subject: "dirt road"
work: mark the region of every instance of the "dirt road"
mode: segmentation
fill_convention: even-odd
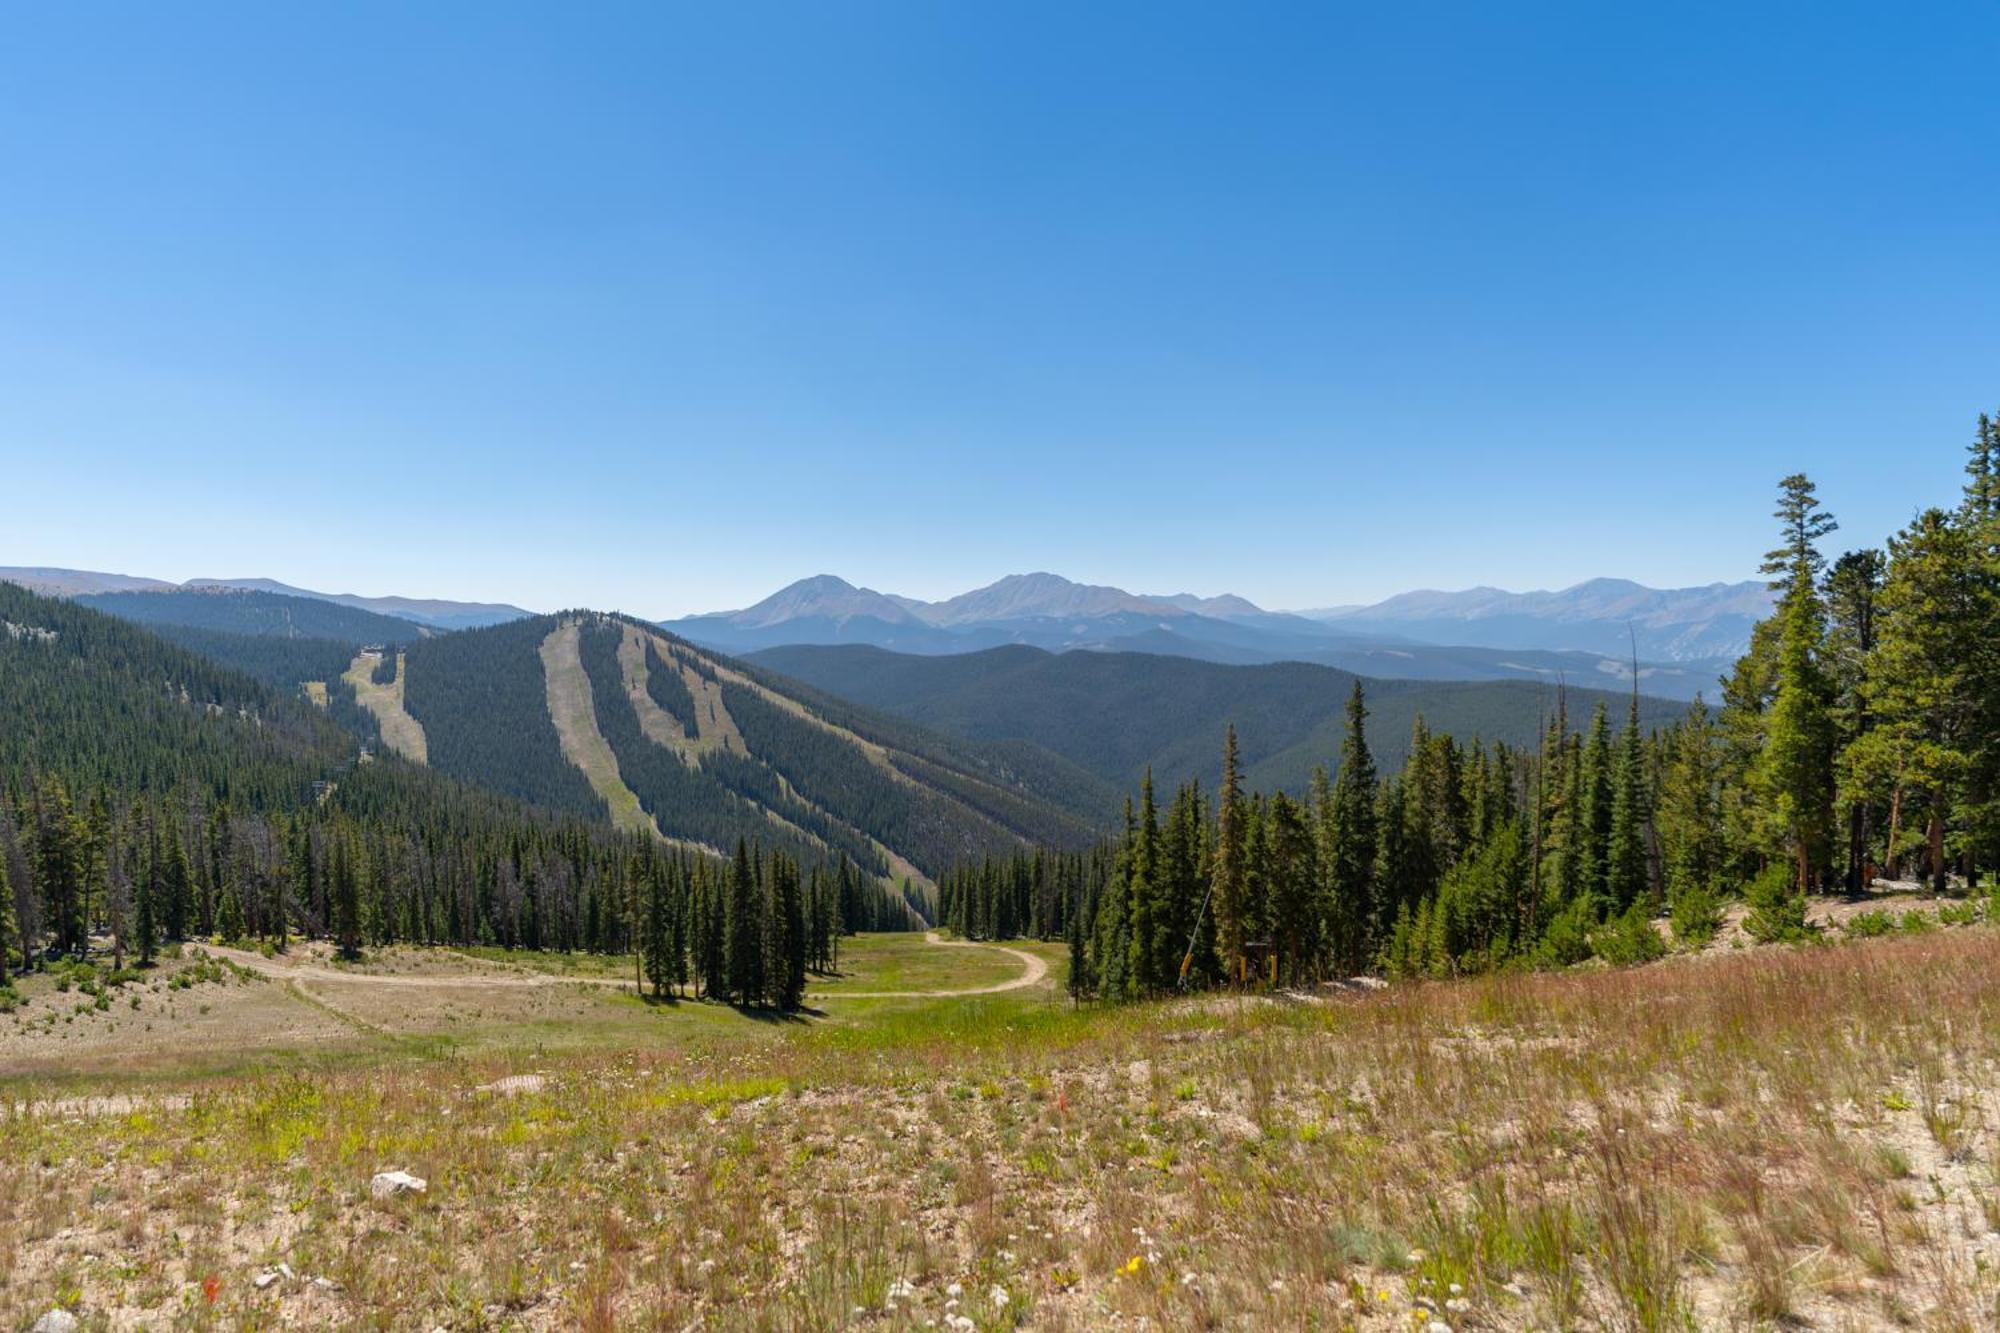
[[[582,985],[628,989],[633,981],[623,977],[582,977],[539,973],[513,966],[510,970],[458,975],[384,975],[274,959],[260,953],[222,946],[205,946],[215,955],[271,978],[292,983],[328,982],[434,991],[474,988]],[[1009,955],[1024,964],[1024,974],[1000,983],[960,989],[881,991],[808,992],[807,999],[816,1002],[852,999],[947,998],[999,993],[1032,987],[1047,977],[1048,964],[1029,952],[995,944],[969,941],[945,941],[933,930],[925,935],[926,943],[939,947],[992,949]]]

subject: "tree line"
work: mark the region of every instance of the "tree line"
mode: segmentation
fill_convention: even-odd
[[[1562,966],[1593,956],[1636,962],[1664,952],[1663,915],[1677,943],[1699,943],[1715,933],[1728,900],[1748,900],[1747,929],[1765,939],[1805,933],[1805,895],[1919,873],[1933,892],[1975,891],[2000,857],[2000,420],[1980,417],[1959,504],[1922,511],[1881,550],[1847,552],[1828,565],[1819,547],[1836,528],[1803,474],[1779,485],[1780,541],[1763,564],[1776,602],[1722,687],[1719,711],[1698,699],[1678,721],[1645,733],[1636,691],[1620,728],[1602,703],[1578,720],[1556,687],[1540,741],[1532,747],[1464,745],[1416,721],[1403,770],[1379,775],[1369,746],[1364,684],[1353,684],[1338,767],[1317,770],[1306,794],[1244,792],[1234,729],[1228,731],[1219,791],[1183,784],[1162,807],[1149,773],[1125,815],[1125,835],[1090,855],[1024,854],[961,866],[941,881],[942,920],[974,938],[1019,933],[1069,939],[1077,993],[1125,998],[1222,983],[1294,984],[1361,973],[1444,975],[1512,966]]]

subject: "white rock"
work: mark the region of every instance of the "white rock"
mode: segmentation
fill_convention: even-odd
[[[258,1290],[266,1289],[278,1280],[278,1274],[274,1271],[265,1271],[257,1275],[253,1280],[253,1286]]]
[[[75,1333],[80,1327],[78,1319],[68,1311],[61,1309],[51,1309],[37,1320],[30,1333]]]
[[[1007,1306],[1010,1300],[1009,1294],[1004,1287],[996,1284],[989,1290],[989,1299],[996,1308],[1003,1308]]]
[[[370,1185],[371,1194],[378,1200],[405,1193],[424,1193],[427,1189],[427,1182],[405,1171],[398,1169],[378,1173],[372,1179]]]

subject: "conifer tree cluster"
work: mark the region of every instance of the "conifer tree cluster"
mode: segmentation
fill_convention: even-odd
[[[1416,722],[1404,770],[1378,776],[1369,749],[1363,685],[1354,685],[1337,770],[1317,774],[1307,795],[1245,793],[1235,731],[1226,736],[1221,788],[1212,797],[1187,784],[1161,810],[1149,774],[1126,814],[1124,836],[1093,855],[1012,857],[960,869],[945,881],[946,922],[975,938],[1017,932],[1069,938],[1076,993],[1130,999],[1198,984],[1299,984],[1365,972],[1434,976],[1520,965],[1566,965],[1594,955],[1630,963],[1713,934],[1726,898],[1748,898],[1751,932],[1774,938],[1804,930],[1806,892],[1862,889],[1879,877],[1921,875],[1933,892],[1976,891],[2000,859],[2000,419],[1980,417],[1959,505],[1923,511],[1881,551],[1854,550],[1828,564],[1821,548],[1836,526],[1804,474],[1779,483],[1779,542],[1764,562],[1776,605],[1722,687],[1719,712],[1698,699],[1678,722],[1644,734],[1636,694],[1619,726],[1603,705],[1574,720],[1559,686],[1537,747],[1463,745]]]

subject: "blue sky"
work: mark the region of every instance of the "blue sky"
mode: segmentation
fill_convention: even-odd
[[[265,575],[320,589],[609,606],[657,616],[742,604],[809,572],[932,597],[1038,567],[1146,591],[1238,592],[1275,607],[1367,600],[1414,586],[1558,586],[1603,573],[1671,585],[1749,576],[1767,545],[1775,478],[1810,470],[1851,543],[1877,542],[1922,504],[1952,496],[1975,413],[2000,405],[2000,10],[1990,5],[548,5],[76,5],[0,10],[0,564],[54,564],[174,577]]]

